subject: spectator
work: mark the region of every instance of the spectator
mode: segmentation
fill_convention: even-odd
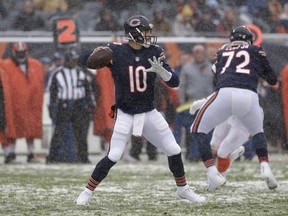
[[[264,127],[265,134],[267,141],[272,145],[270,146],[279,147],[286,141],[285,131],[285,128],[282,126],[285,125],[283,111],[281,92],[279,88],[279,85],[272,86],[267,83],[268,82],[262,81],[258,87],[259,95],[259,102],[261,106],[263,109],[265,115],[263,128]]]
[[[45,91],[46,91],[48,84],[49,79],[52,73],[51,69],[52,61],[49,57],[42,57],[41,59],[40,57],[40,62],[41,62],[44,68],[43,67],[44,71],[44,81]]]
[[[119,30],[119,26],[117,22],[117,20],[115,20],[111,13],[112,12],[108,10],[104,10],[100,12],[100,21],[96,24],[95,29],[95,31],[115,31]]]
[[[6,8],[4,3],[3,0],[1,0],[0,3],[0,14],[2,18],[6,18],[8,15],[7,8]]]
[[[276,28],[276,32],[281,33],[288,33],[288,3],[284,4],[282,13],[281,13],[278,26]]]
[[[284,4],[282,13],[280,15],[280,19],[283,19],[288,20],[288,2]]]
[[[280,73],[281,79],[282,95],[281,93],[282,101],[283,111],[285,126],[285,131],[286,139],[284,144],[283,142],[283,147],[286,151],[288,148],[288,141],[287,143],[288,135],[288,64],[287,64],[281,69]]]
[[[193,60],[184,65],[182,68],[180,76],[179,97],[180,107],[177,108],[176,119],[176,127],[174,133],[177,143],[181,143],[182,128],[186,129],[185,130],[186,144],[187,148],[187,152],[186,156],[188,160],[193,161],[197,161],[200,159],[199,154],[196,143],[194,143],[190,136],[190,127],[196,115],[190,115],[189,113],[190,103],[193,101],[209,95],[213,92],[213,75],[211,71],[211,64],[208,60],[205,53],[205,49],[203,45],[197,43],[192,49]],[[189,104],[185,110],[186,104]]]
[[[91,98],[92,92],[90,80],[85,70],[77,66],[78,59],[78,55],[75,50],[65,53],[65,62],[63,67],[58,67],[53,76],[49,87],[50,95],[49,112],[53,122],[55,122],[55,127],[50,146],[49,154],[45,163],[53,163],[57,162],[57,155],[61,146],[62,141],[65,134],[65,129],[67,128],[67,124],[71,123],[72,127],[73,137],[75,141],[77,150],[77,158],[76,162],[85,163],[90,163],[88,156],[88,145],[87,140],[90,118],[90,113],[95,110],[93,98]],[[73,80],[74,77],[78,80]]]
[[[153,20],[152,18],[151,23],[155,26],[157,26],[157,30],[153,31],[157,36],[166,36],[172,33],[171,32],[172,27],[169,20],[168,21],[163,10],[155,10],[153,14]]]
[[[211,11],[207,9],[205,9],[199,22],[196,24],[195,29],[196,32],[207,33],[210,33],[211,36],[211,32],[215,32],[216,30],[216,25],[213,23]],[[210,35],[206,34],[205,36],[209,36]]]
[[[19,12],[19,13],[16,17],[12,25],[13,28],[18,30],[25,31],[40,30],[44,30],[45,28],[45,22],[44,20],[35,9],[34,4],[32,0],[25,0],[23,3],[23,10]]]
[[[285,25],[285,21],[284,23],[281,19],[282,10],[282,6],[278,0],[270,0],[268,4],[269,14],[268,19],[266,19],[267,24],[270,26],[271,26],[271,32],[274,33],[284,33],[286,32]],[[288,26],[286,22],[286,24],[286,29]]]
[[[191,8],[187,5],[185,5],[182,9],[182,11],[176,15],[172,28],[173,34],[176,36],[191,36],[195,34],[194,27],[193,18],[193,12]]]
[[[216,54],[217,50],[216,47],[211,44],[209,45],[210,44],[206,44],[206,54],[207,58],[212,65],[215,61],[216,59]]]
[[[268,0],[256,0],[258,1],[252,0],[246,0],[247,10],[248,8],[248,13],[252,15],[253,17],[264,18],[267,16],[267,12]]]
[[[36,9],[49,14],[56,13],[60,11],[64,12],[66,11],[68,6],[67,7],[67,2],[64,0],[48,0],[50,1],[44,0],[33,0],[34,4]]]
[[[114,82],[110,70],[107,68],[103,68],[98,70],[96,75],[95,82],[97,86],[97,90],[95,91],[96,103],[97,104],[93,120],[93,129],[94,135],[99,135],[103,143],[103,150],[105,150],[105,155],[107,154],[109,147],[109,143],[111,138],[114,125],[114,119],[109,116],[110,111],[112,106],[115,102],[114,89]]]
[[[223,19],[221,20],[217,27],[217,31],[225,34],[230,33],[231,29],[232,29],[240,24],[240,22],[238,18],[237,10],[233,8],[226,8],[224,12],[225,12],[224,15]]]
[[[2,133],[4,137],[2,144],[4,151],[5,159],[5,163],[9,163],[15,160],[16,156],[15,152],[16,142],[18,138],[26,138],[27,146],[27,162],[36,162],[33,152],[34,150],[34,139],[38,138],[42,139],[42,109],[44,90],[44,73],[42,64],[37,60],[28,56],[28,48],[26,43],[19,42],[13,44],[11,57],[4,60],[1,63],[2,72],[0,76],[1,83],[2,83],[6,122],[5,129]]]

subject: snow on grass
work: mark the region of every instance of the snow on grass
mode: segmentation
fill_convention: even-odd
[[[280,186],[275,190],[269,190],[260,177],[259,165],[257,161],[246,161],[233,164],[227,176],[227,182],[225,186],[213,193],[207,193],[205,189],[207,185],[206,170],[202,163],[185,163],[186,176],[191,187],[207,198],[207,202],[203,204],[196,204],[183,201],[176,198],[176,190],[174,181],[168,167],[167,158],[161,156],[157,162],[149,162],[144,160],[140,163],[128,164],[121,161],[113,167],[106,179],[99,185],[94,193],[90,206],[75,206],[74,201],[84,188],[99,158],[93,158],[94,165],[61,164],[45,165],[43,160],[40,164],[28,164],[24,162],[18,164],[8,165],[0,164],[0,215],[54,215],[61,216],[95,215],[116,216],[129,215],[133,216],[166,215],[170,216],[197,215],[227,215],[231,216],[238,215],[278,215],[288,215],[288,158],[285,154],[271,158],[271,166]]]

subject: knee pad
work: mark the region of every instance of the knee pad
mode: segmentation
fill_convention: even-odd
[[[125,148],[130,136],[128,135],[130,134],[123,134],[116,131],[114,131],[110,142],[110,149],[108,153],[108,158],[113,161],[116,162],[120,160],[122,156],[125,149]]]
[[[129,134],[132,129],[132,125],[131,122],[127,121],[119,120],[118,122],[116,119],[116,123],[114,127],[114,131],[116,131],[122,134]]]
[[[162,131],[160,132],[167,130],[165,129],[169,128],[169,126],[165,119],[160,113],[156,112],[153,113],[153,114],[149,116],[151,122],[157,130]]]
[[[181,147],[175,142],[173,143],[169,143],[168,146],[164,152],[166,156],[176,155],[180,153],[181,151]]]

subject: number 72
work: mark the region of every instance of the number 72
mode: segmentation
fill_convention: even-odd
[[[248,52],[244,50],[240,50],[242,51],[236,52],[236,56],[234,51],[223,52],[222,56],[225,57],[227,57],[227,60],[225,66],[222,68],[221,73],[222,75],[230,65],[232,60],[233,60],[234,56],[237,58],[244,57],[244,59],[241,63],[236,66],[236,72],[239,73],[250,74],[250,69],[245,69],[245,67],[249,64],[250,60],[250,56]]]

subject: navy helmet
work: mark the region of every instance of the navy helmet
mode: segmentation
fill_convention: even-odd
[[[253,39],[254,41],[253,35],[250,29],[243,25],[242,26],[238,26],[232,30],[230,37],[230,40],[231,42],[236,41],[244,41],[250,43],[248,44],[253,44]]]
[[[127,19],[124,24],[125,33],[125,37],[129,40],[131,40],[147,48],[151,45],[155,45],[157,41],[157,37],[155,36],[150,35],[146,35],[146,31],[151,31],[154,27],[145,16],[140,15],[136,15]]]

